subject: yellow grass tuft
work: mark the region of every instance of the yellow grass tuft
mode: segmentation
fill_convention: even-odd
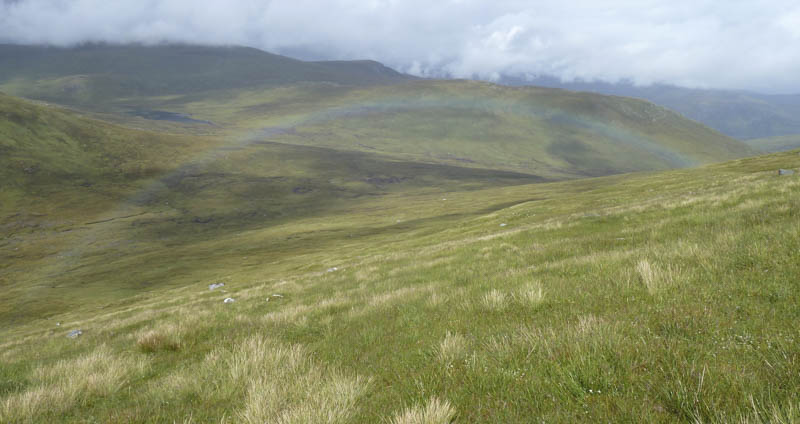
[[[442,341],[436,351],[438,359],[446,364],[451,363],[465,356],[467,344],[466,339],[461,335],[448,332]]]
[[[482,301],[483,304],[486,308],[494,310],[499,310],[505,308],[507,301],[507,297],[504,292],[494,289],[484,295]]]
[[[524,303],[528,305],[536,306],[543,302],[544,298],[544,294],[541,286],[538,282],[530,283],[521,289],[518,294],[518,298]]]
[[[776,405],[766,406],[758,405],[750,395],[751,411],[745,415],[723,415],[715,417],[714,422],[720,422],[740,424],[792,424],[800,422],[800,403],[791,403],[783,405]],[[703,422],[700,418],[696,418],[695,422],[699,423]]]
[[[33,374],[32,379],[34,383],[32,389],[9,396],[0,403],[0,422],[43,422],[43,417],[49,414],[58,414],[81,405],[93,398],[111,395],[122,387],[131,375],[142,372],[145,366],[143,362],[114,354],[105,346],[100,346],[91,353],[72,360],[63,360],[50,367],[39,368]]]
[[[160,330],[151,330],[141,333],[137,338],[136,345],[143,352],[150,353],[167,350],[168,351],[175,351],[179,350],[181,346],[179,338],[177,334],[177,328],[174,325]]]
[[[637,263],[636,268],[642,283],[650,294],[654,294],[668,287],[674,283],[677,274],[677,270],[671,267],[664,269],[655,264],[651,264],[647,259],[642,259]]]
[[[334,423],[347,421],[355,411],[356,402],[365,392],[369,382],[361,378],[351,378],[334,373],[326,373],[324,369],[314,364],[302,348],[298,345],[287,347],[281,346],[261,337],[254,337],[237,347],[230,360],[230,374],[233,385],[249,382],[244,410],[238,414],[241,421],[249,423]]]
[[[437,397],[432,397],[425,406],[419,405],[415,405],[414,407],[408,408],[397,414],[391,420],[391,424],[448,424],[454,421],[456,412],[448,401],[440,401]]]
[[[300,345],[288,346],[260,335],[251,337],[232,348],[219,348],[209,353],[199,367],[187,368],[155,383],[164,398],[187,396],[196,397],[201,402],[211,402],[223,398],[241,397],[244,401],[239,410],[235,412],[235,421],[246,423],[329,423],[349,422],[356,411],[358,399],[364,395],[369,385],[369,379],[347,376],[316,363]]]
[[[434,292],[428,298],[426,302],[429,307],[435,308],[439,307],[447,302],[449,298],[447,294]]]

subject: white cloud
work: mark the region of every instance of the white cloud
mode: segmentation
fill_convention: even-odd
[[[794,0],[753,1],[743,0],[492,0],[369,0],[270,0],[228,0],[224,2],[208,0],[4,0],[0,5],[0,41],[27,43],[71,44],[85,41],[138,42],[174,41],[219,44],[241,44],[278,52],[302,51],[311,56],[342,59],[370,58],[418,75],[443,75],[490,78],[505,73],[528,74],[554,74],[563,78],[601,79],[611,81],[628,79],[638,83],[665,82],[693,86],[800,92],[800,9]]]

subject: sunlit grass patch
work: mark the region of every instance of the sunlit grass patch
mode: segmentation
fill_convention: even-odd
[[[406,409],[393,416],[391,420],[391,424],[447,424],[452,423],[456,415],[456,411],[447,400],[442,401],[433,396],[425,405],[417,405]]]

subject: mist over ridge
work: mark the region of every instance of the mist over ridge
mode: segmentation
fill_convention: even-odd
[[[240,0],[225,2],[173,0],[137,2],[127,0],[110,3],[96,0],[18,0],[0,2],[0,43],[71,45],[82,42],[145,43],[177,42],[217,45],[243,45],[306,59],[374,59],[403,72],[419,76],[497,80],[504,75],[521,76],[553,75],[561,79],[616,82],[624,79],[638,85],[664,83],[697,88],[744,89],[769,93],[800,93],[800,50],[795,48],[800,38],[800,7],[796,2],[779,0],[766,2],[676,1],[649,0],[632,5],[627,1],[595,2],[584,0],[567,2],[543,1],[534,3],[511,0],[491,2],[456,0],[432,3],[417,0],[364,2],[349,0],[335,0],[323,6],[310,0],[259,2]]]

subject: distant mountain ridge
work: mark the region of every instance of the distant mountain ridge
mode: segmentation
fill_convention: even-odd
[[[61,47],[0,44],[0,90],[18,96],[90,108],[111,99],[146,96],[188,95],[211,90],[233,90],[253,87],[280,86],[311,82],[350,86],[362,86],[396,84],[416,80],[413,76],[400,73],[376,61],[305,61],[266,52],[253,48],[234,46],[205,46],[176,44],[144,45],[87,44],[70,48]],[[564,82],[552,77],[524,78],[505,76],[497,82],[504,85],[516,86],[531,85],[644,99],[668,108],[730,136],[742,140],[800,134],[800,95],[770,95],[740,91],[690,89],[667,85],[639,86],[598,82]]]
[[[756,150],[768,153],[782,152],[800,148],[800,135],[794,135],[792,136],[780,136],[746,140],[745,143]]]
[[[391,84],[410,80],[415,77],[402,74],[374,61],[342,61],[308,62],[269,53],[253,48],[233,46],[159,45],[152,46],[134,45],[88,44],[70,48],[0,44],[0,85],[11,94],[63,103],[87,103],[114,97],[187,94],[201,91],[233,89],[255,86],[291,84],[310,81],[349,85]]]
[[[603,82],[562,82],[559,78],[547,77],[540,77],[529,79],[505,76],[498,82],[505,85],[518,86],[532,85],[638,98],[644,99],[676,111],[689,118],[700,122],[729,136],[743,140],[749,139],[800,134],[800,95],[771,95],[742,91],[693,89],[667,85],[637,86],[625,83],[615,84]]]

